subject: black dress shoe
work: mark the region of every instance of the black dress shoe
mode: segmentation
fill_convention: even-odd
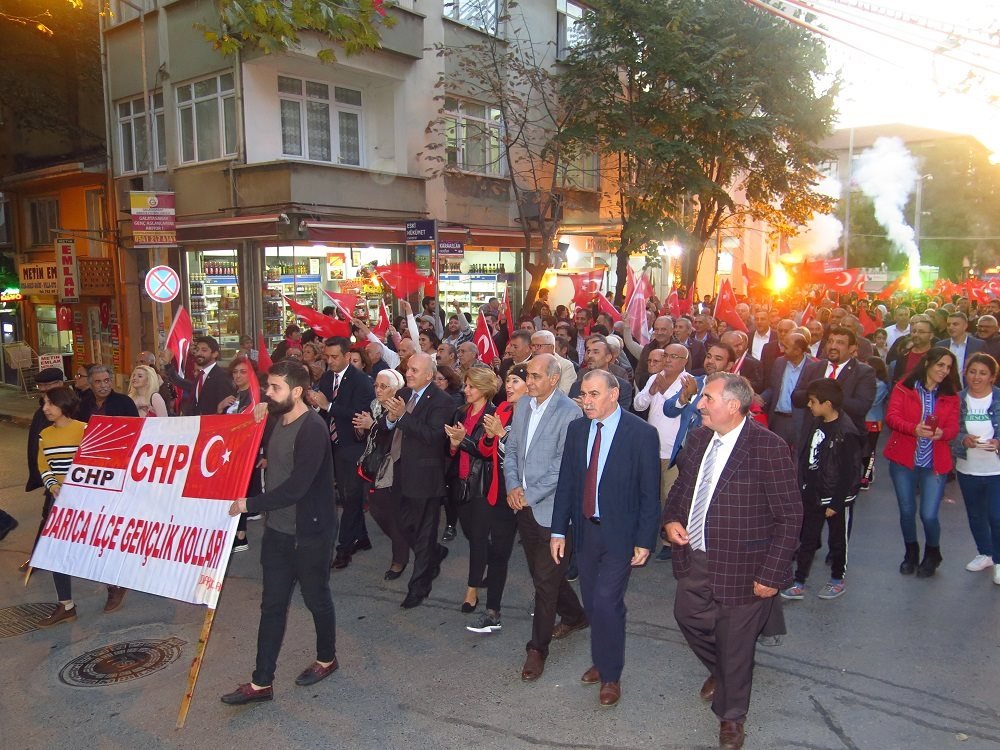
[[[440,576],[441,569],[441,564],[447,557],[449,552],[448,548],[442,545],[439,545],[439,555],[437,563],[436,563],[432,572],[432,580]]]
[[[307,686],[312,685],[327,677],[339,668],[339,664],[335,658],[327,667],[315,662],[303,671],[295,680],[295,684],[301,686]]]
[[[273,690],[271,686],[266,687],[259,690],[254,689],[251,683],[240,684],[235,691],[221,696],[221,701],[229,705],[243,705],[254,702],[269,701],[273,699]]]
[[[18,527],[18,521],[12,517],[6,515],[6,519],[0,519],[0,542],[12,531]]]
[[[478,596],[473,604],[467,602],[463,602],[460,608],[460,611],[465,614],[469,614],[475,612],[478,606]]]
[[[334,558],[331,564],[331,569],[341,570],[347,568],[351,561],[351,555],[345,555],[337,554]]]
[[[352,553],[356,553],[360,551],[369,551],[372,549],[372,545],[370,539],[366,538],[365,539],[357,540],[355,541],[353,546]]]
[[[397,580],[401,576],[405,569],[405,567],[397,571],[390,569],[385,572],[384,576],[384,580],[389,581]]]
[[[410,609],[419,606],[425,598],[425,596],[409,592],[401,604],[401,608]]]

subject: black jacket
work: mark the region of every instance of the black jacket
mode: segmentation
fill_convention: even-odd
[[[296,505],[296,538],[312,537],[325,533],[335,534],[338,526],[332,452],[329,448],[329,432],[323,419],[310,409],[303,416],[304,421],[297,434],[294,446],[295,467],[289,478],[280,485],[261,494],[247,499],[248,513],[264,512],[292,505]]]
[[[324,372],[317,383],[317,388],[330,402],[329,409],[321,412],[327,425],[329,443],[329,422],[334,419],[337,427],[337,450],[343,453],[350,460],[356,461],[363,453],[365,442],[356,436],[352,421],[355,414],[370,410],[370,405],[375,396],[372,381],[365,373],[349,365],[345,371],[335,398],[332,391],[335,373],[328,371]]]
[[[811,422],[807,439],[801,447],[799,461],[799,473],[803,502],[808,506],[821,505],[841,514],[845,507],[853,504],[860,488],[862,470],[860,434],[850,418],[843,414],[829,423],[815,418]],[[818,431],[823,433],[822,442],[815,448],[813,443]]]
[[[138,409],[132,399],[126,395],[113,390],[106,399],[102,412],[103,416],[130,417],[139,417]],[[79,421],[89,422],[97,405],[95,399],[91,398],[86,400],[82,400],[76,417]]]
[[[25,487],[25,492],[44,487],[38,466],[38,450],[41,431],[52,424],[45,416],[41,408],[37,408],[29,428],[27,444],[27,455],[28,477]]]
[[[465,483],[468,487],[468,496],[470,500],[479,500],[485,498],[489,490],[492,478],[492,461],[480,452],[479,444],[485,433],[482,416],[495,413],[495,407],[488,401],[482,414],[471,432],[467,434],[461,443],[458,450],[468,454],[470,462],[469,473]],[[456,500],[461,499],[462,482],[459,478],[459,468],[460,456],[457,452],[452,459],[447,472],[450,497]],[[454,411],[450,425],[463,424],[467,411],[467,407],[463,406]]]
[[[197,372],[194,379],[188,380],[182,377],[173,362],[165,365],[165,374],[168,380],[182,391],[181,415],[186,416],[208,415],[217,414],[218,404],[228,396],[237,394],[236,388],[227,370],[217,363],[211,370],[205,379],[201,389],[200,398],[195,399],[195,393],[197,382]]]
[[[876,378],[874,370],[866,364],[860,362],[853,358],[838,371],[837,381],[841,386],[844,398],[841,413],[847,416],[853,421],[859,435],[865,434],[865,417],[874,402],[876,387]],[[829,362],[825,358],[807,364],[800,377],[792,396],[793,406],[806,409],[808,398],[806,391],[811,381],[825,377]]]
[[[394,481],[399,486],[402,496],[417,499],[444,497],[446,492],[445,473],[448,440],[444,428],[456,408],[453,399],[433,383],[429,383],[411,414],[404,412],[393,428],[403,433],[399,459],[394,467]],[[410,388],[404,386],[396,395],[408,402],[412,392]]]

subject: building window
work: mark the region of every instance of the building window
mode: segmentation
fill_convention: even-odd
[[[30,201],[28,206],[31,232],[31,240],[33,246],[53,244],[59,226],[59,200],[52,197]]]
[[[362,95],[360,91],[324,83],[282,76],[278,76],[278,94],[280,105],[283,156],[328,162],[334,161],[334,153],[338,164],[362,166]]]
[[[599,156],[595,153],[585,153],[574,158],[563,160],[561,165],[563,172],[563,187],[585,190],[596,191],[600,189],[600,163]]]
[[[587,8],[570,0],[556,0],[557,12],[557,59],[561,60],[566,59],[573,48],[586,41],[586,33],[581,21]]]
[[[0,193],[0,245],[8,245],[12,244],[14,239],[12,221],[11,206],[9,201],[3,193]]]
[[[104,241],[106,229],[105,221],[106,211],[105,192],[101,189],[90,189],[85,192],[85,200],[87,219],[89,257],[107,257],[107,245]]]
[[[178,86],[176,90],[179,123],[180,145],[180,162],[185,163],[207,161],[237,154],[237,131],[234,84],[234,77],[231,72],[218,76]]]
[[[505,172],[500,108],[446,97],[444,107],[444,114],[447,160],[448,166],[464,171],[493,176],[504,176]]]
[[[498,25],[500,13],[500,0],[444,0],[444,12],[446,16],[460,22],[495,36],[498,32]]]
[[[146,110],[141,97],[121,102],[117,105],[119,128],[119,149],[120,153],[119,166],[121,174],[144,172],[148,169],[147,159],[148,153],[146,142]],[[154,146],[154,168],[164,168],[166,164],[166,152],[164,108],[162,91],[151,95],[153,118],[152,122]]]

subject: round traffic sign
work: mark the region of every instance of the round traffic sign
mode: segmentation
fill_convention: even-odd
[[[169,266],[162,265],[151,268],[145,278],[145,290],[153,300],[160,303],[167,303],[176,298],[180,290],[180,282],[178,273]]]

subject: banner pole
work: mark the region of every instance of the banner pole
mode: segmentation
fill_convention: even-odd
[[[202,626],[195,655],[189,671],[186,690],[181,703],[176,725],[178,730],[184,727],[203,660],[204,655],[213,625],[216,610],[208,607]]]

